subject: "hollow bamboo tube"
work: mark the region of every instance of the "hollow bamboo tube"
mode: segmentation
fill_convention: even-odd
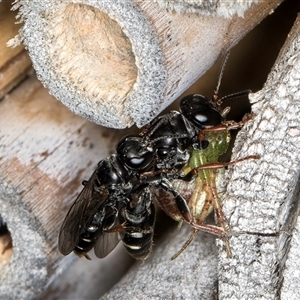
[[[108,127],[121,128],[128,127],[135,123],[140,127],[146,124],[183,92],[212,65],[219,56],[230,48],[277,6],[280,0],[266,0],[253,4],[240,18],[235,14],[229,18],[200,16],[196,14],[178,13],[161,9],[156,2],[138,0],[116,1],[96,1],[82,0],[74,2],[69,0],[63,1],[27,1],[19,0],[15,6],[20,8],[20,15],[25,24],[17,40],[22,39],[27,47],[39,78],[54,96],[76,113],[94,122]]]

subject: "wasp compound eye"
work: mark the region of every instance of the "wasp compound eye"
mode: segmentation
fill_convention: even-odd
[[[151,164],[153,160],[154,156],[153,150],[147,146],[142,137],[132,135],[134,136],[126,136],[118,143],[117,148],[117,153],[122,163],[130,169],[135,170],[144,170],[148,168]]]
[[[194,95],[189,95],[183,98],[180,103],[180,110],[184,117],[189,121],[195,126],[200,129],[207,128],[217,125],[221,124],[222,120],[222,117],[219,111],[214,108],[209,100],[205,97],[201,95],[197,94],[192,94]]]

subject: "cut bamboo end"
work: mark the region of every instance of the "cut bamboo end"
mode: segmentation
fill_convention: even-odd
[[[96,123],[109,127],[120,128],[129,127],[135,123],[139,127],[143,126],[176,99],[210,67],[220,55],[229,49],[278,5],[282,0],[265,0],[251,6],[244,14],[243,18],[235,16],[228,18],[199,16],[195,14],[179,14],[163,10],[155,2],[138,0],[116,1],[95,1],[83,0],[74,2],[70,0],[36,2],[19,0],[16,5],[20,8],[20,14],[25,23],[20,35],[28,49],[39,78],[54,96],[76,113]]]
[[[21,34],[28,49],[39,78],[54,96],[61,101],[74,112],[94,122],[109,127],[123,128],[131,125],[135,122],[135,118],[140,118],[139,123],[145,124],[153,110],[157,112],[157,108],[152,105],[156,102],[161,102],[165,76],[162,56],[158,40],[151,26],[143,13],[130,1],[121,2],[115,1],[108,2],[104,1],[81,1],[81,3],[74,3],[70,1],[56,2],[51,1],[32,6],[32,2],[24,4],[20,9],[21,15],[26,15],[24,27]]]
[[[68,82],[68,85],[76,87],[76,91],[84,91],[87,107],[94,107],[101,98],[103,107],[115,106],[115,110],[121,110],[122,103],[132,88],[137,79],[137,68],[135,64],[135,57],[132,50],[132,45],[129,39],[122,30],[119,24],[105,13],[89,5],[74,3],[70,3],[62,9],[57,10],[53,15],[51,19],[54,21],[49,32],[53,39],[50,43],[57,46],[49,48],[49,55],[51,62],[58,62],[52,65],[52,71],[60,76],[62,80]]]

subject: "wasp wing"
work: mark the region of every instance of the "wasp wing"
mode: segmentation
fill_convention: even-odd
[[[95,255],[99,258],[103,258],[105,257],[116,247],[120,240],[118,232],[103,232],[98,239],[96,245],[95,243],[94,249]]]
[[[101,205],[103,205],[109,197],[109,192],[104,188],[95,190],[94,185],[97,175],[99,166],[94,172],[73,204],[64,220],[60,230],[58,246],[59,250],[63,255],[67,255],[74,250],[78,243],[80,235],[85,231],[87,226],[89,222],[93,216],[97,211]]]

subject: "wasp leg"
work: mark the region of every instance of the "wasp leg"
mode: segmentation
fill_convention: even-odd
[[[134,230],[139,233],[151,233],[153,232],[153,228],[147,229],[140,228],[137,226],[133,226],[127,225],[127,222],[124,222],[121,224],[116,225],[111,228],[104,231],[105,233],[109,233],[120,232],[126,230]]]
[[[222,227],[224,234],[222,237],[223,241],[224,241],[227,254],[230,259],[232,256],[232,254],[230,246],[228,237],[227,232],[228,231],[226,227],[225,217],[221,206],[220,199],[218,195],[216,186],[215,185],[215,181],[214,179],[213,183],[209,184],[209,186],[208,186],[212,194],[213,204],[215,216],[215,218],[221,229]]]
[[[140,174],[140,178],[142,182],[155,184],[155,182],[160,182],[161,180],[162,174],[167,174],[171,177],[175,177],[174,178],[178,177],[177,172],[179,172],[175,169],[158,169],[160,170],[152,171],[147,171]],[[175,176],[172,176],[173,175]]]
[[[192,215],[185,199],[171,186],[167,180],[163,180],[160,185],[163,189],[170,192],[173,196],[175,200],[176,204],[177,207],[180,212],[183,219],[193,227],[196,229],[212,234],[219,236],[224,236],[225,232],[223,228],[216,226],[208,224],[199,223],[199,224],[194,221]]]
[[[189,238],[178,252],[171,257],[171,260],[173,260],[177,258],[190,244],[195,238],[197,235],[199,231],[198,229],[194,229],[193,232]]]
[[[210,132],[227,131],[232,130],[239,129],[243,127],[245,123],[252,119],[252,114],[248,114],[245,114],[242,120],[243,121],[238,122],[232,121],[225,121],[223,124],[214,126],[209,128],[202,129],[200,133],[199,134],[199,138],[200,140],[203,139],[203,134],[205,135],[206,132]]]
[[[198,171],[200,170],[209,169],[217,169],[232,165],[233,165],[240,162],[251,159],[258,159],[261,157],[258,155],[251,155],[249,156],[228,162],[223,162],[211,163],[203,165],[201,165],[195,168],[185,175],[184,175],[180,177],[179,178],[186,181],[189,181],[194,177],[198,175]]]
[[[123,228],[126,228],[126,222],[125,222],[121,224],[119,224],[114,226],[109,229],[105,230],[105,233],[108,233],[119,232],[125,229]]]

